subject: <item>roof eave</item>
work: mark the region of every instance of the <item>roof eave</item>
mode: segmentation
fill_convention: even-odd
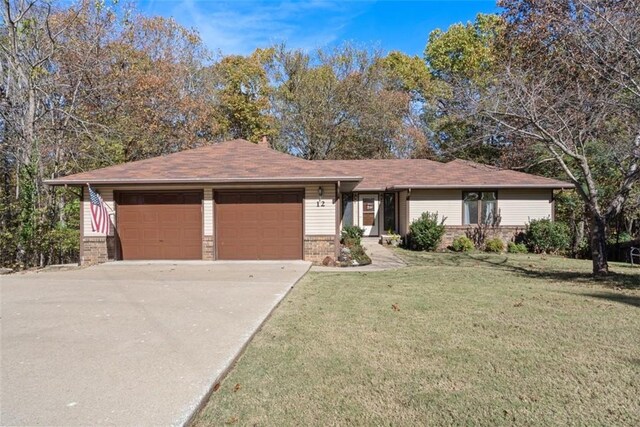
[[[427,185],[395,185],[388,188],[388,190],[428,189],[508,189],[571,189],[575,188],[575,185],[568,183],[552,183],[548,184],[484,184],[480,185],[466,184]]]
[[[138,185],[169,184],[224,184],[269,183],[294,183],[303,182],[307,183],[320,182],[335,182],[339,181],[350,182],[359,182],[364,178],[356,176],[324,176],[322,177],[291,177],[269,178],[226,178],[222,179],[202,178],[190,178],[178,179],[174,178],[160,179],[77,179],[68,179],[62,178],[45,180],[44,183],[51,186],[74,186],[90,184],[97,185]]]

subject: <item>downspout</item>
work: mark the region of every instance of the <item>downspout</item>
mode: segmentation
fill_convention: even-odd
[[[335,225],[334,248],[334,257],[337,262],[340,252],[340,248],[341,220],[342,214],[341,191],[341,182],[337,180],[336,187],[336,196],[335,221]]]

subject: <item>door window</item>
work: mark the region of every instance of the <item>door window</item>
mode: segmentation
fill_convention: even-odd
[[[363,200],[363,226],[373,226],[375,221],[375,198],[371,198],[365,197]]]

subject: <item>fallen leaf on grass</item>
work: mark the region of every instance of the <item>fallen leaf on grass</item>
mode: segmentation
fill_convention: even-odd
[[[236,392],[240,390],[241,386],[238,382],[234,387],[233,391]]]
[[[516,303],[515,302],[514,307],[521,307],[523,306],[523,302],[521,301]]]
[[[397,304],[392,304],[392,309],[395,311],[400,311],[399,305],[396,303]]]
[[[218,383],[214,385],[213,390],[214,392],[218,391],[220,387],[220,383]]]

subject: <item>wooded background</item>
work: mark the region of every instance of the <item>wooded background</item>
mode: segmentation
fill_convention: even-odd
[[[640,160],[640,6],[637,0],[524,0],[504,1],[502,15],[478,15],[477,20],[430,33],[422,58],[398,52],[385,53],[352,44],[309,52],[291,49],[283,45],[259,47],[250,56],[224,55],[208,50],[195,30],[184,28],[171,19],[141,15],[134,9],[100,1],[62,2],[4,0],[0,30],[0,140],[2,184],[0,190],[0,264],[16,268],[72,261],[78,258],[79,207],[77,190],[46,187],[44,179],[174,152],[236,137],[256,141],[266,134],[274,148],[309,159],[426,158],[445,160],[456,157],[572,181],[578,189],[558,196],[558,219],[568,222],[573,234],[572,256],[593,257],[595,273],[607,273],[606,246],[638,236]]]

